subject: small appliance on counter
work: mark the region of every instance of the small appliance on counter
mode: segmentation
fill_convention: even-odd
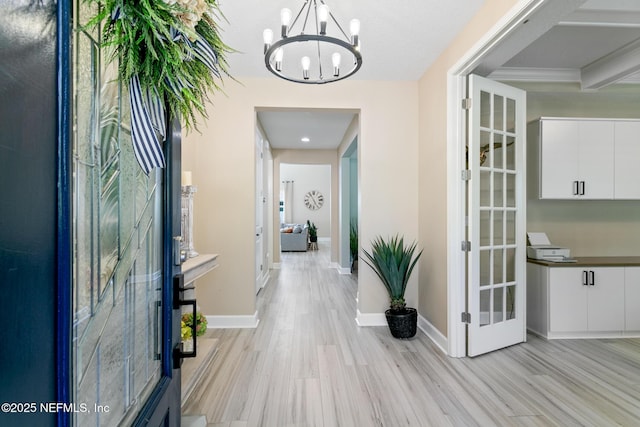
[[[542,232],[527,232],[529,242],[529,246],[527,248],[527,254],[528,258],[553,262],[576,262],[576,260],[571,257],[569,248],[560,247],[552,244],[546,234]]]

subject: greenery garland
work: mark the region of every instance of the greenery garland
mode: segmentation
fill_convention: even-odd
[[[220,39],[220,30],[216,22],[223,17],[215,0],[86,0],[99,4],[99,12],[89,21],[88,26],[104,25],[102,46],[112,48],[112,60],[119,59],[119,80],[128,86],[132,77],[138,76],[142,89],[157,92],[158,99],[165,101],[173,117],[181,117],[187,128],[196,127],[198,116],[205,117],[209,91],[221,91],[216,79],[222,80],[223,75],[230,76],[225,55],[234,51]],[[205,63],[195,58],[195,43],[199,37],[209,44],[216,56],[215,71],[210,70]]]

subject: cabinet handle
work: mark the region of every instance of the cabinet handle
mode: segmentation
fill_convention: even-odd
[[[577,181],[573,181],[573,195],[578,195],[579,193],[579,182]]]
[[[585,181],[580,181],[580,188],[579,195],[585,195]]]
[[[595,275],[594,271],[589,271],[589,285],[591,286],[595,286]]]
[[[583,286],[588,286],[588,273],[586,270],[582,272]]]

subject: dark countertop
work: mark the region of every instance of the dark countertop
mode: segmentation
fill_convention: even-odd
[[[640,266],[640,256],[606,256],[602,257],[575,257],[576,262],[555,262],[528,258],[527,261],[531,263],[537,264],[550,267],[582,267],[586,266],[599,267],[615,267],[636,266]]]

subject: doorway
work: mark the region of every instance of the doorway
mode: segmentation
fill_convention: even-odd
[[[637,45],[637,19],[630,23],[639,12],[636,5],[623,2],[608,2],[599,0],[556,2],[540,0],[532,0],[515,5],[508,15],[451,69],[448,74],[448,132],[452,139],[447,146],[448,168],[448,209],[451,217],[456,218],[449,230],[449,256],[452,261],[448,267],[448,354],[461,358],[466,355],[467,327],[459,313],[466,313],[464,261],[467,253],[460,250],[460,242],[465,241],[466,201],[464,190],[457,188],[466,168],[464,163],[466,123],[461,103],[467,91],[467,75],[474,73],[495,80],[514,82],[513,86],[527,89],[527,82],[536,82],[573,84],[581,91],[599,88],[626,77],[637,68],[637,57],[630,54],[629,47]],[[608,45],[592,50],[589,40],[605,40]],[[583,111],[569,113],[577,116],[593,114],[589,107],[583,106]],[[598,37],[604,32],[608,33],[607,37]],[[596,61],[599,67],[589,67]],[[573,61],[574,66],[568,66],[568,61]],[[573,55],[566,55],[569,50]]]

